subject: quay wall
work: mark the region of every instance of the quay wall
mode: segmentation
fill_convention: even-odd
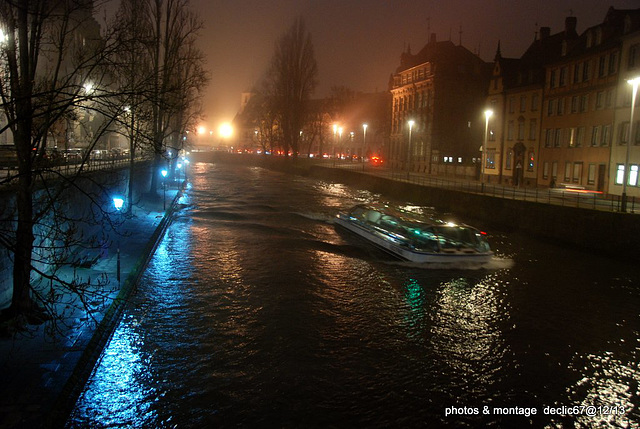
[[[107,212],[113,212],[111,196],[119,195],[125,197],[128,189],[129,175],[129,167],[124,167],[116,169],[92,172],[74,180],[74,187],[62,180],[50,184],[51,188],[61,191],[57,208],[63,212],[63,218],[74,219],[73,226],[78,229],[77,237],[83,237],[88,241],[77,248],[71,250],[74,259],[84,257],[80,253],[90,253],[87,257],[94,257],[101,252],[90,241],[100,238],[103,231],[111,227],[98,209],[98,206]],[[34,255],[34,265],[41,270],[48,270],[47,264],[37,261],[49,261],[53,256],[41,252],[47,252],[47,248],[55,244],[46,240],[48,226],[57,223],[69,222],[62,218],[55,219],[54,211],[50,210],[34,227],[35,245],[40,247],[41,255]],[[13,285],[13,255],[6,247],[0,247],[0,311],[8,308],[11,304]],[[150,184],[151,167],[149,163],[143,162],[136,164],[134,175],[134,203],[143,193],[148,191]],[[10,187],[0,190],[0,197],[4,203],[0,211],[0,218],[15,229],[15,224],[9,220],[15,218],[15,193]],[[45,191],[41,190],[34,193],[35,206]],[[32,271],[32,282],[37,279],[36,273]]]
[[[626,213],[610,212],[501,198],[409,183],[361,173],[357,171],[325,167],[306,163],[304,159],[295,161],[263,156],[240,155],[213,152],[195,155],[194,161],[235,163],[246,165],[256,165],[271,169],[345,184],[422,205],[434,206],[440,212],[451,213],[465,221],[486,229],[521,233],[558,244],[598,252],[625,259],[640,260],[640,216]]]

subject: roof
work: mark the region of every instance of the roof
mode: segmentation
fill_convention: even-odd
[[[471,52],[463,46],[454,44],[450,41],[437,42],[433,33],[431,39],[417,54],[413,55],[409,48],[408,52],[403,52],[401,56],[400,66],[396,70],[396,74],[403,71],[427,62],[437,64],[458,64],[471,63],[477,66],[484,66],[486,63],[476,55]]]

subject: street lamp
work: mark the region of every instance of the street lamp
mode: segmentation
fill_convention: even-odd
[[[490,117],[493,115],[493,111],[491,109],[487,109],[484,113],[485,117],[485,133],[483,141],[481,159],[481,182],[482,192],[484,192],[484,180],[486,160],[486,147],[488,139],[488,125]]]
[[[407,162],[407,180],[409,180],[409,176],[411,168],[411,153],[412,133],[412,129],[415,123],[413,119],[408,121],[409,129],[409,141],[408,145]]]
[[[338,129],[339,139],[339,143],[340,157],[342,160],[342,150],[343,152],[342,145],[342,141],[343,127],[339,127]]]
[[[161,172],[161,174],[163,177],[163,210],[166,210],[166,177],[168,173],[169,172],[165,169],[164,168]]]
[[[333,127],[333,132],[334,138],[332,144],[332,156],[334,167],[335,165],[335,148],[337,135],[337,131],[338,127],[337,124],[334,124]]]
[[[632,85],[632,94],[629,129],[627,142],[626,155],[624,167],[623,187],[621,207],[622,212],[627,212],[627,183],[629,179],[630,170],[629,166],[630,148],[633,137],[633,122],[634,118],[635,102],[640,81],[640,76],[633,79],[627,80],[628,84]]]
[[[124,202],[123,198],[118,197],[114,197],[113,200],[114,206],[117,211],[119,211],[122,209]]]
[[[363,172],[364,170],[364,161],[365,153],[367,152],[366,147],[366,133],[368,125],[367,123],[363,123],[363,139],[362,158]]]
[[[120,284],[120,278],[121,268],[120,253],[119,242],[118,240],[117,251],[117,271],[116,275],[119,286]],[[114,197],[113,200],[114,206],[116,210],[116,211],[120,212],[123,206],[124,202],[123,198],[119,197]]]

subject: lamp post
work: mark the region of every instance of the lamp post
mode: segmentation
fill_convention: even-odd
[[[363,125],[363,142],[362,155],[362,160],[363,172],[364,170],[364,162],[365,154],[367,153],[366,146],[366,134],[368,126],[367,122],[366,124],[365,122]]]
[[[166,169],[164,169],[161,172],[162,177],[163,175],[163,210],[166,210],[166,179],[167,173],[168,173]]]
[[[332,144],[331,156],[333,160],[333,164],[335,167],[335,150],[337,131],[338,127],[337,124],[334,124],[332,128],[333,128],[333,134],[334,138]]]
[[[409,177],[411,169],[411,155],[412,133],[412,129],[414,124],[415,124],[414,120],[410,120],[408,121],[409,129],[409,139],[408,143],[407,162],[407,180],[409,180]]]
[[[484,191],[484,180],[486,161],[486,147],[488,139],[488,125],[490,117],[493,115],[493,111],[489,109],[484,111],[485,119],[485,133],[483,141],[482,149],[481,164],[481,187],[483,193]]]
[[[120,254],[119,241],[118,239],[117,250],[117,270],[116,275],[119,286],[120,284],[121,275],[120,277],[121,270],[121,265]],[[120,212],[123,206],[124,202],[123,198],[118,197],[114,197],[113,200],[114,206],[116,210],[116,211]]]
[[[630,155],[630,148],[633,137],[633,122],[634,118],[635,102],[640,81],[640,76],[627,81],[632,87],[632,97],[631,104],[629,130],[627,142],[626,154],[624,167],[623,188],[621,206],[621,212],[627,212],[627,185],[630,175],[629,159]]]
[[[342,158],[342,141],[343,127],[339,127],[338,129],[339,141],[339,149],[341,153],[340,154],[340,158]]]

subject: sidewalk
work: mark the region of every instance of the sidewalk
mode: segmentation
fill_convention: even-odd
[[[0,338],[0,386],[2,400],[0,404],[0,428],[34,428],[63,426],[66,418],[110,335],[118,322],[121,309],[162,237],[174,211],[183,196],[176,188],[166,190],[166,214],[161,200],[153,202],[145,201],[134,207],[130,218],[126,218],[120,228],[122,235],[114,237],[108,252],[89,268],[68,268],[64,274],[70,280],[74,275],[83,279],[107,278],[105,288],[110,293],[106,298],[90,302],[90,315],[83,309],[68,306],[59,308],[66,326],[60,326],[62,333],[52,338],[46,331],[47,324],[29,327],[29,332],[15,334],[13,338]],[[117,279],[118,246],[120,250],[120,283]]]

